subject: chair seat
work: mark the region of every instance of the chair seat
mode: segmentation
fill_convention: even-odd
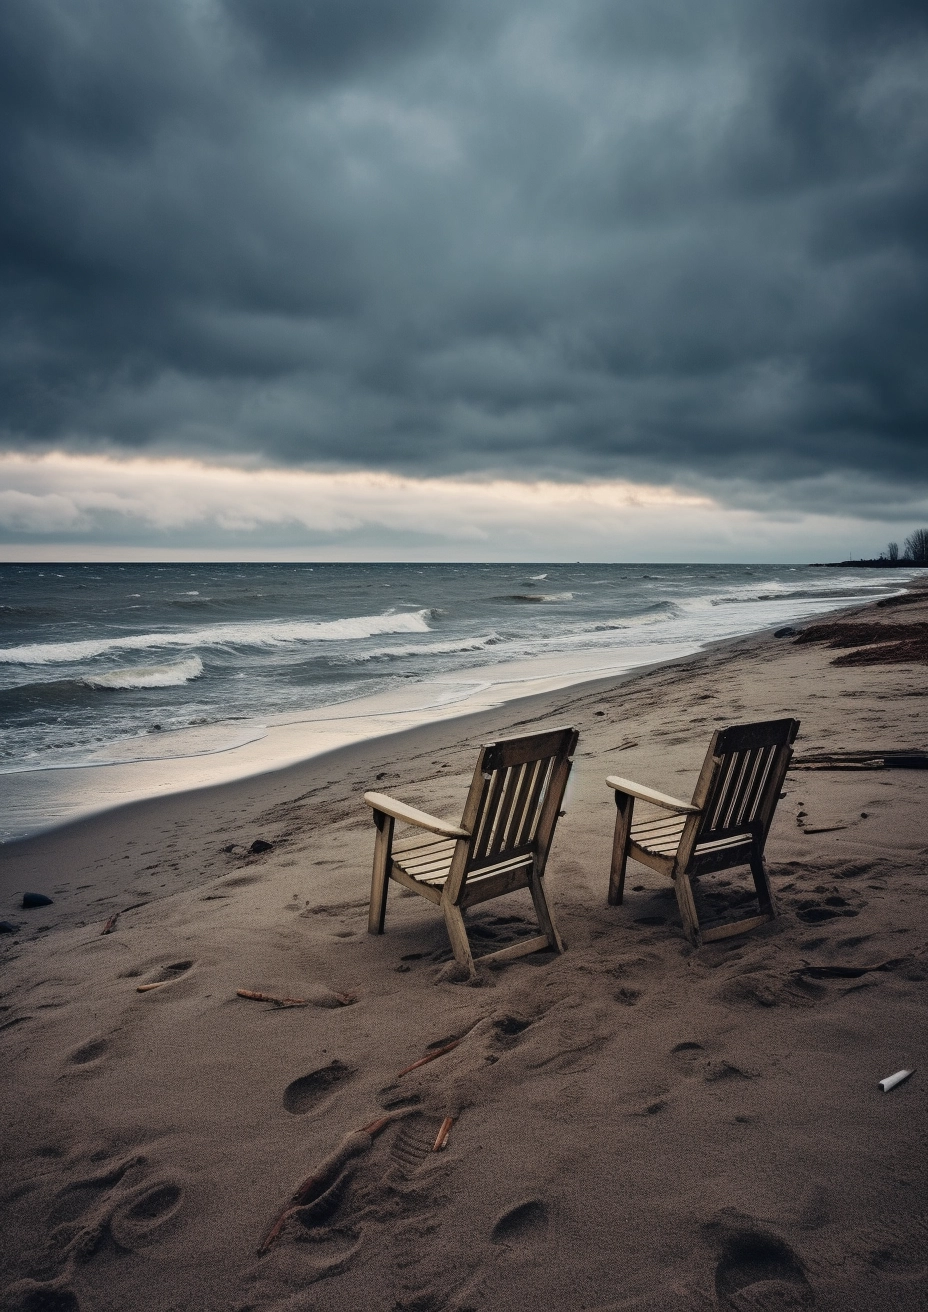
[[[631,842],[651,854],[672,858],[676,854],[687,817],[682,815],[645,820],[632,824],[630,834]],[[695,844],[694,858],[751,844],[754,839],[749,831]]]
[[[431,835],[416,835],[395,843],[392,852],[393,863],[417,882],[434,887],[441,887],[447,879],[457,840],[441,839]],[[531,867],[534,858],[531,852],[505,859],[488,866],[483,866],[468,878],[469,887],[473,887],[485,878],[505,872]]]

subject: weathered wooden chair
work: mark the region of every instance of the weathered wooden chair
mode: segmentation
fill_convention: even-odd
[[[502,740],[482,747],[459,827],[375,792],[365,793],[365,801],[373,808],[376,833],[368,930],[373,934],[383,933],[390,878],[437,904],[443,913],[455,958],[473,975],[475,970],[463,914],[468,907],[522,888],[529,888],[542,933],[482,956],[482,961],[514,958],[547,948],[564,951],[544,890],[543,875],[579,735],[570,727]],[[394,842],[396,821],[421,832]]]
[[[727,728],[714,732],[690,804],[619,777],[609,777],[606,784],[614,790],[617,809],[608,899],[611,905],[622,904],[626,864],[629,857],[673,879],[685,934],[693,945],[746,932],[775,917],[776,913],[763,855],[765,843],[789,763],[800,722],[786,719]],[[759,914],[705,929],[700,928],[690,878],[743,865],[751,867],[759,904]],[[636,798],[670,814],[633,822]]]

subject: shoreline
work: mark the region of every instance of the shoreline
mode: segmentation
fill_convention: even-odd
[[[615,808],[604,777],[615,772],[683,798],[689,796],[712,731],[724,724],[794,715],[801,720],[798,755],[904,746],[928,736],[923,664],[834,665],[835,649],[760,632],[628,676],[587,683],[347,747],[273,773],[111,810],[0,849],[0,913],[21,926],[1,939],[0,1058],[16,1076],[3,1105],[7,1150],[0,1159],[0,1195],[11,1204],[0,1240],[0,1304],[6,1312],[123,1312],[230,1312],[468,1312],[491,1307],[528,1312],[543,1302],[567,1312],[800,1308],[861,1312],[878,1305],[919,1312],[924,1300],[923,1220],[915,1197],[927,1163],[928,1109],[919,1081],[928,1059],[928,902],[922,770],[791,771],[766,849],[779,917],[748,935],[689,948],[667,879],[633,864],[622,907],[605,902]],[[581,737],[545,880],[567,949],[479,969],[479,989],[447,979],[448,937],[435,907],[394,888],[382,938],[366,933],[374,825],[360,794],[373,786],[452,821],[459,817],[480,741],[570,721]],[[469,931],[486,952],[534,926],[531,899],[519,892],[469,912]],[[262,1238],[301,1181],[322,1166],[333,1181],[324,1208],[291,1216],[273,1250],[257,1256]],[[747,874],[703,878],[698,895],[738,916]],[[928,620],[928,593],[897,610],[854,606],[890,630]],[[20,911],[13,890],[49,891],[52,906]],[[237,995],[242,988],[304,1001],[279,1009]],[[885,1096],[877,1081],[904,1067],[916,1075]],[[386,1115],[394,1117],[377,1139],[356,1132]],[[445,1151],[430,1151],[448,1117],[453,1123]],[[625,1271],[616,1303],[616,1252]],[[441,1060],[405,1069],[441,1048]]]

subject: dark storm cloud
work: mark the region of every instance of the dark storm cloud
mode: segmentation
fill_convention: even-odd
[[[157,6],[125,6],[121,0],[7,0],[0,18],[0,143],[3,301],[0,310],[0,383],[7,445],[256,456],[271,463],[364,465],[416,473],[501,471],[521,475],[636,477],[728,490],[742,504],[768,501],[789,483],[820,510],[824,482],[834,507],[866,505],[866,489],[928,488],[925,303],[928,290],[928,28],[922,4],[819,0],[543,4],[407,0],[165,0]]]

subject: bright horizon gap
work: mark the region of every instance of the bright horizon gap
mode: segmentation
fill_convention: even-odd
[[[416,477],[375,470],[314,470],[226,465],[176,457],[118,456],[54,451],[39,456],[0,452],[0,559],[8,563],[204,562],[359,563],[665,563],[810,563],[876,556],[889,540],[901,539],[928,516],[928,502],[868,515],[726,505],[721,498],[673,485],[602,479],[564,481],[493,476]]]

